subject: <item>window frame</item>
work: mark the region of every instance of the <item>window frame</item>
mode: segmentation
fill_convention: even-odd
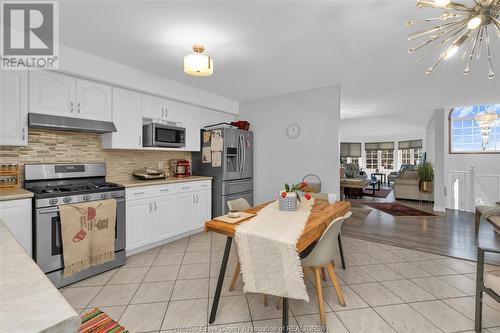
[[[452,108],[449,113],[448,116],[448,153],[451,154],[460,154],[458,155],[471,154],[473,155],[478,154],[500,154],[500,151],[460,151],[453,151],[452,148],[452,114],[456,108]]]

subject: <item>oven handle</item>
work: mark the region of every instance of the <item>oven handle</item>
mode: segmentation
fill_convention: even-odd
[[[57,208],[51,208],[43,210],[38,210],[38,214],[45,214],[56,213],[60,210]]]

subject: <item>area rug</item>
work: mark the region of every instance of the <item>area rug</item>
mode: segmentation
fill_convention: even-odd
[[[397,203],[363,203],[363,204],[374,208],[384,212],[393,216],[437,216],[433,214]]]
[[[381,189],[377,191],[375,191],[375,197],[381,198],[385,198],[391,193],[392,189]],[[363,195],[366,196],[372,196],[372,192],[373,193],[371,189],[364,189],[363,191]]]
[[[96,307],[89,312],[86,313],[81,316],[82,323],[78,332],[81,333],[125,333],[129,331],[112,319],[108,315]]]

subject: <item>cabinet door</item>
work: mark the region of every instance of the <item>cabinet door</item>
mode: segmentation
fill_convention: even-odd
[[[75,98],[75,79],[71,77],[50,71],[40,71],[30,71],[30,112],[35,113],[63,116],[69,117],[74,115],[76,111]]]
[[[28,71],[14,71],[0,70],[0,145],[11,145],[18,146],[27,145],[27,124],[28,102]]]
[[[205,223],[211,219],[211,191],[200,191],[195,194],[196,198],[196,207],[195,212],[196,210],[195,222],[194,227],[203,227]]]
[[[182,108],[183,104],[173,101],[164,99],[163,101],[164,117],[166,120],[176,122],[183,122],[183,118],[182,115],[183,111]]]
[[[18,200],[4,201],[0,202],[0,219],[2,220],[13,235],[18,241],[27,253],[31,256],[32,254],[32,232],[31,199],[22,199]]]
[[[199,108],[194,106],[188,105],[184,105],[182,110],[183,118],[182,122],[184,127],[186,128],[186,142],[185,151],[200,151],[200,112]]]
[[[235,116],[232,114],[205,109],[201,109],[201,122],[202,128],[206,126],[213,125],[226,122],[227,123],[229,123],[235,120]]]
[[[179,234],[193,229],[195,218],[196,213],[195,212],[195,195],[192,193],[186,193],[177,196],[178,215],[177,222],[177,234]]]
[[[111,105],[111,88],[110,86],[90,81],[78,79],[76,82],[76,116],[80,118],[104,121],[111,121],[111,116],[112,112]]]
[[[103,148],[129,149],[137,149],[142,148],[142,130],[141,107],[141,101],[142,97],[140,93],[118,88],[113,88],[113,96],[112,119],[118,131],[114,133],[107,133],[102,136]]]
[[[165,120],[164,100],[160,98],[154,96],[143,94],[142,101],[143,106],[142,107],[142,116],[146,118],[157,119],[161,119]]]
[[[129,251],[148,244],[153,241],[153,222],[154,216],[153,211],[153,205],[150,199],[144,200],[135,200],[127,202],[126,211],[126,250]]]
[[[154,210],[155,214],[155,225],[154,234],[155,240],[160,240],[168,238],[173,236],[175,231],[176,213],[177,199],[172,195],[167,196],[160,196],[155,198],[153,202]]]

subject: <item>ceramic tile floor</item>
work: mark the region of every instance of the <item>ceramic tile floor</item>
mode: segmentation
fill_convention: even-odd
[[[236,262],[234,247],[231,253],[216,321],[213,326],[207,323],[225,242],[225,237],[213,234],[197,234],[129,257],[125,266],[82,281],[62,289],[62,293],[79,313],[87,311],[96,305],[133,332],[279,332],[281,321],[281,311],[276,308],[278,298],[270,297],[270,306],[264,307],[262,295],[243,293],[241,278],[235,291],[227,291]],[[347,307],[340,306],[330,283],[324,282],[324,292],[327,327],[329,332],[472,332],[474,322],[475,264],[471,262],[344,237],[343,241],[347,265],[346,271],[336,267],[337,274],[340,279]],[[307,332],[320,332],[317,300],[311,273],[307,273],[310,302],[292,301],[290,305],[292,330]],[[500,332],[500,305],[486,296],[483,314],[484,331],[491,333]],[[486,269],[500,275],[500,267],[487,265]]]

